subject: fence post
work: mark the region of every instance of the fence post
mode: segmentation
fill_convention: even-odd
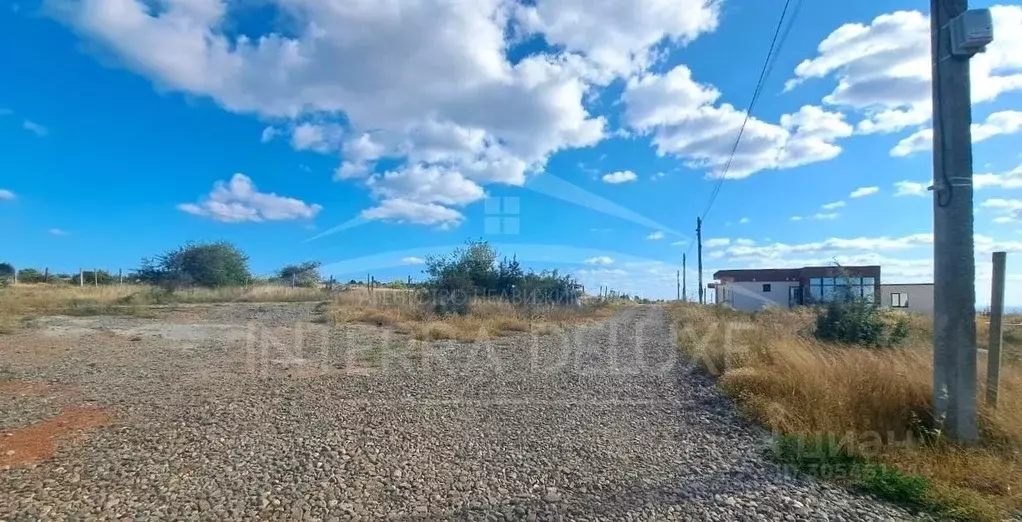
[[[1006,252],[993,252],[992,291],[990,309],[990,317],[988,351],[987,392],[986,396],[987,406],[996,407],[998,399],[999,375],[1001,363],[1001,350],[1003,337],[1002,330],[1004,302],[1006,262]]]

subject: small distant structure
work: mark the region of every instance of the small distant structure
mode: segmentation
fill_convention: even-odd
[[[813,266],[798,268],[785,268],[720,270],[713,274],[715,281],[707,286],[714,290],[715,303],[728,305],[738,310],[753,311],[771,307],[792,308],[808,304],[823,303],[852,296],[877,302],[875,297],[881,294],[881,267],[877,265],[863,266]]]
[[[713,291],[717,303],[728,305],[738,310],[753,311],[771,307],[792,308],[805,305],[825,303],[850,296],[873,301],[877,306],[917,313],[933,314],[933,283],[882,283],[880,265],[863,266],[813,266],[798,268],[721,270],[713,274],[715,281],[706,285]]]

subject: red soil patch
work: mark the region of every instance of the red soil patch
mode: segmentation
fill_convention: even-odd
[[[4,381],[0,383],[0,394],[6,394],[22,396],[43,396],[57,391],[50,385],[46,383],[29,381]]]
[[[56,450],[59,442],[77,442],[83,440],[86,431],[108,425],[110,421],[109,415],[104,410],[97,408],[75,407],[65,409],[61,414],[24,428],[12,430],[9,436],[0,434],[0,469],[27,465],[50,458]]]

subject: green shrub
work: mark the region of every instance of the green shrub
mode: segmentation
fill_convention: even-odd
[[[18,271],[18,281],[22,283],[42,283],[46,281],[46,275],[38,270],[31,268],[26,268]]]
[[[833,300],[817,315],[814,334],[816,338],[822,341],[861,345],[876,348],[897,346],[908,336],[908,326],[906,318],[887,320],[879,309],[871,302],[861,299]]]
[[[463,247],[446,256],[429,256],[426,261],[427,281],[421,285],[433,302],[434,312],[443,315],[454,313],[465,314],[469,312],[469,300],[474,297],[499,298],[521,306],[548,305],[577,305],[582,295],[582,287],[572,276],[560,274],[557,270],[545,270],[538,272],[523,269],[515,258],[498,260],[498,252],[486,241],[470,241]]]
[[[15,268],[10,263],[2,262],[0,265],[0,282],[5,282],[9,279],[13,279],[15,274]]]
[[[318,287],[321,281],[321,276],[318,270],[322,263],[314,261],[307,262],[295,265],[287,265],[278,271],[279,281],[286,285],[292,285],[305,288],[313,288]]]
[[[142,265],[134,276],[139,282],[154,285],[170,290],[181,287],[196,286],[211,288],[248,285],[251,279],[248,267],[248,257],[239,249],[228,241],[215,243],[190,243],[152,259],[143,259]]]
[[[70,279],[71,284],[76,285],[80,285],[82,276],[84,276],[84,285],[93,285],[98,283],[100,285],[109,285],[115,283],[116,279],[108,272],[103,270],[95,271],[90,271],[86,270],[78,274],[73,275]]]

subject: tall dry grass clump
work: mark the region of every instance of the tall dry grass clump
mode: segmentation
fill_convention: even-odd
[[[974,448],[960,448],[940,437],[940,419],[932,419],[932,323],[928,317],[902,316],[908,325],[908,337],[899,348],[874,348],[818,342],[812,333],[816,316],[814,310],[770,310],[749,314],[723,308],[676,304],[670,309],[678,325],[680,349],[718,379],[718,384],[742,409],[781,436],[852,442],[843,446],[847,458],[882,464],[883,473],[894,473],[894,480],[885,474],[880,493],[890,493],[892,483],[918,485],[911,496],[894,486],[892,497],[903,501],[903,496],[940,511],[945,516],[963,519],[997,520],[1022,513],[1022,469],[1018,451],[1022,448],[1022,368],[1018,363],[1022,345],[1007,334],[1000,385],[1000,407],[995,411],[979,405],[983,443]],[[979,360],[980,397],[985,396],[985,350]],[[986,345],[986,321],[981,316],[979,346]],[[864,483],[877,490],[874,477]]]

